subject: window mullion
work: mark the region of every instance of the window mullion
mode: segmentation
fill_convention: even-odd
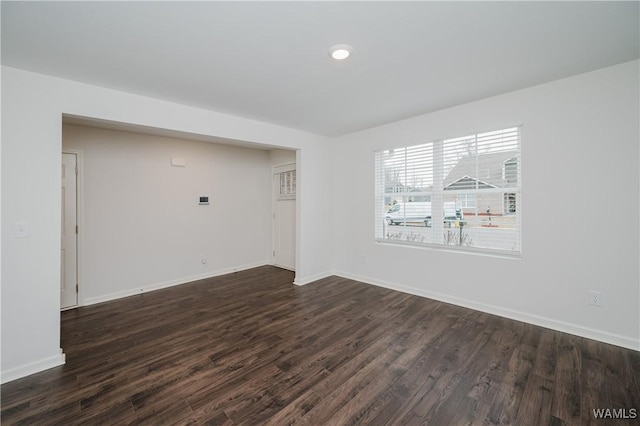
[[[431,232],[430,239],[432,243],[438,244],[442,244],[443,226],[443,221],[441,220],[444,216],[444,196],[443,192],[444,188],[444,144],[443,140],[438,140],[433,142],[433,187],[434,191],[431,200]]]

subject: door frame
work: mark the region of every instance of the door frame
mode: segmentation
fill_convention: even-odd
[[[72,154],[76,155],[76,166],[78,172],[76,178],[76,223],[78,227],[78,232],[76,236],[76,269],[78,290],[76,297],[76,305],[60,310],[67,310],[76,308],[84,305],[84,284],[82,262],[84,258],[84,185],[83,178],[84,174],[83,159],[83,154],[81,149],[67,149],[63,148],[61,152],[61,161],[62,159],[62,154]]]
[[[271,175],[272,200],[271,213],[271,222],[272,234],[271,243],[270,264],[275,266],[276,234],[276,222],[275,218],[276,210],[276,204],[278,201],[278,192],[276,189],[276,175],[283,172],[296,170],[296,175],[298,175],[297,166],[297,158],[295,162],[290,162],[272,166]],[[294,245],[294,264],[293,271],[297,270],[298,256],[298,195],[299,187],[298,176],[296,176],[295,210]]]

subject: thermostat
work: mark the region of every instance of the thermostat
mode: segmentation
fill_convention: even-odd
[[[208,196],[202,196],[200,197],[199,198],[199,204],[202,205],[209,205],[209,200]]]

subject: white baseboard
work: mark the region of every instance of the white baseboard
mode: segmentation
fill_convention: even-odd
[[[140,288],[131,289],[99,296],[87,298],[84,299],[84,303],[80,306],[86,306],[109,301],[140,294],[161,289],[183,284],[195,281],[214,277],[267,265],[267,261],[260,262],[249,264],[213,271],[208,272],[204,274],[196,275],[147,285]]]
[[[482,303],[466,299],[398,284],[363,276],[357,275],[342,271],[335,271],[334,275],[378,286],[451,304],[535,325],[575,335],[634,350],[640,351],[640,339],[611,333],[553,319],[530,314],[501,307]]]
[[[65,355],[60,348],[60,353],[52,357],[41,360],[5,371],[2,371],[0,379],[0,383],[4,384],[5,383],[22,378],[35,373],[65,364]]]
[[[304,277],[298,277],[296,274],[293,284],[300,286],[305,285],[318,280],[329,277],[330,276],[335,275],[333,271],[327,271],[317,274]]]

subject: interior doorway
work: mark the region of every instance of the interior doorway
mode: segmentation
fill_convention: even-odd
[[[273,264],[291,270],[295,270],[295,244],[296,214],[296,165],[293,163],[274,168],[273,183],[274,202],[273,217]]]
[[[60,290],[60,302],[61,310],[69,309],[77,306],[78,302],[78,275],[77,258],[78,250],[77,201],[78,153],[67,153],[63,152],[62,157],[61,180],[61,194],[62,198],[61,203],[62,208],[61,241],[61,267]]]

